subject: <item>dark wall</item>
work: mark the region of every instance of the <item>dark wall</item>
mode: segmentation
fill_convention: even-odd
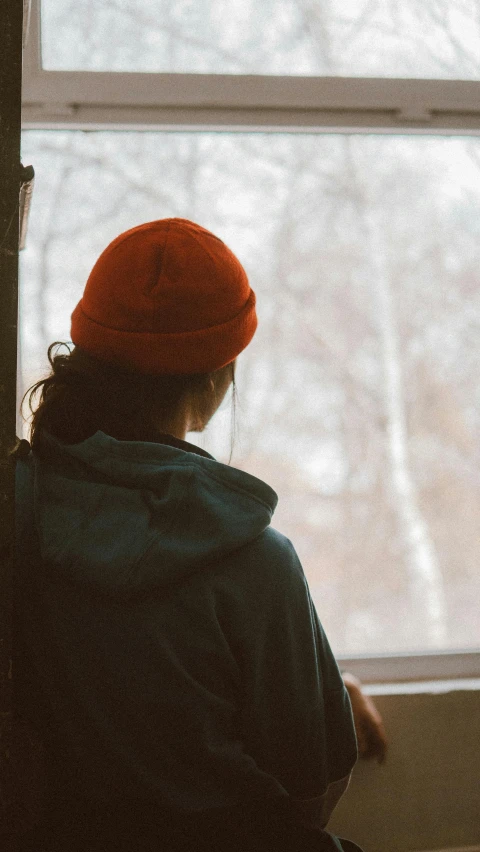
[[[11,721],[11,587],[14,511],[13,488],[13,468],[8,460],[8,454],[15,442],[16,402],[17,304],[18,254],[18,217],[20,154],[22,28],[23,0],[1,0],[0,9],[1,46],[0,51],[0,822],[4,822],[11,805],[11,785],[9,779],[10,768],[6,759]]]

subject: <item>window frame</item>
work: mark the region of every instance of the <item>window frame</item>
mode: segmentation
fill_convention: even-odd
[[[27,23],[23,70],[22,125],[24,129],[134,130],[195,131],[208,130],[266,132],[364,133],[480,135],[480,81],[320,77],[280,77],[269,75],[148,74],[131,72],[84,72],[44,71],[41,66],[40,0],[32,0],[25,16]],[[480,649],[354,656],[337,655],[339,665],[369,683],[480,678]]]
[[[203,129],[338,132],[480,133],[480,81],[425,79],[274,76],[270,75],[165,74],[127,72],[45,71],[41,65],[40,0],[31,0],[29,32],[24,57],[23,82],[23,123],[26,128],[130,129],[199,130]]]

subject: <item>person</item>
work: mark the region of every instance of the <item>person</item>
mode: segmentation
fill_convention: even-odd
[[[31,443],[17,460],[17,593],[16,698],[19,715],[35,726],[45,746],[48,780],[43,819],[24,840],[24,849],[133,852],[227,852],[359,849],[327,831],[329,817],[348,783],[358,753],[348,693],[312,601],[304,573],[292,543],[269,525],[278,499],[271,487],[252,475],[215,460],[208,452],[186,441],[187,432],[202,432],[234,383],[236,361],[256,330],[255,296],[242,265],[226,245],[206,229],[188,220],[172,218],[146,223],[120,234],[99,256],[71,318],[72,349],[49,348],[51,374],[30,389]],[[378,720],[362,711],[371,735],[369,749],[378,755]]]

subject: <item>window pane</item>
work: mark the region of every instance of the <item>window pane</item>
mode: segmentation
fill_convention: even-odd
[[[273,524],[294,542],[304,566],[320,614],[338,654],[480,647],[478,545],[480,538],[480,146],[479,138],[454,138],[280,134],[33,132],[24,134],[23,163],[33,162],[37,175],[26,251],[22,255],[21,328],[23,386],[33,382],[45,368],[48,343],[69,338],[69,317],[97,255],[121,231],[142,222],[173,215],[193,219],[223,237],[244,263],[258,297],[259,329],[251,345],[239,358],[238,433],[232,463],[268,481],[281,497]],[[221,459],[228,458],[230,418],[228,404],[205,434],[206,447]]]
[[[222,0],[121,0],[42,0],[42,47],[44,67],[48,69],[113,71],[358,76],[475,79],[480,78],[480,7],[477,0],[410,0],[350,0],[340,3],[334,0],[232,0],[227,4]]]

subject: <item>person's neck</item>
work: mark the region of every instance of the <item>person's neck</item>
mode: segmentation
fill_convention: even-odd
[[[181,411],[174,419],[163,421],[157,421],[145,428],[145,433],[152,437],[139,438],[136,440],[155,440],[155,436],[168,435],[180,440],[185,441],[190,425],[190,419],[186,412]],[[143,432],[143,426],[141,426],[139,431]]]
[[[113,437],[118,440],[125,441],[154,442],[159,442],[162,436],[170,436],[182,441],[186,441],[187,427],[172,422],[152,425],[142,423],[138,424],[125,424],[123,428],[113,429],[104,429]]]
[[[160,440],[162,436],[170,436],[178,440],[186,441],[187,430],[177,428],[166,425],[164,426],[142,429],[137,433],[138,435],[134,440],[155,442]]]

